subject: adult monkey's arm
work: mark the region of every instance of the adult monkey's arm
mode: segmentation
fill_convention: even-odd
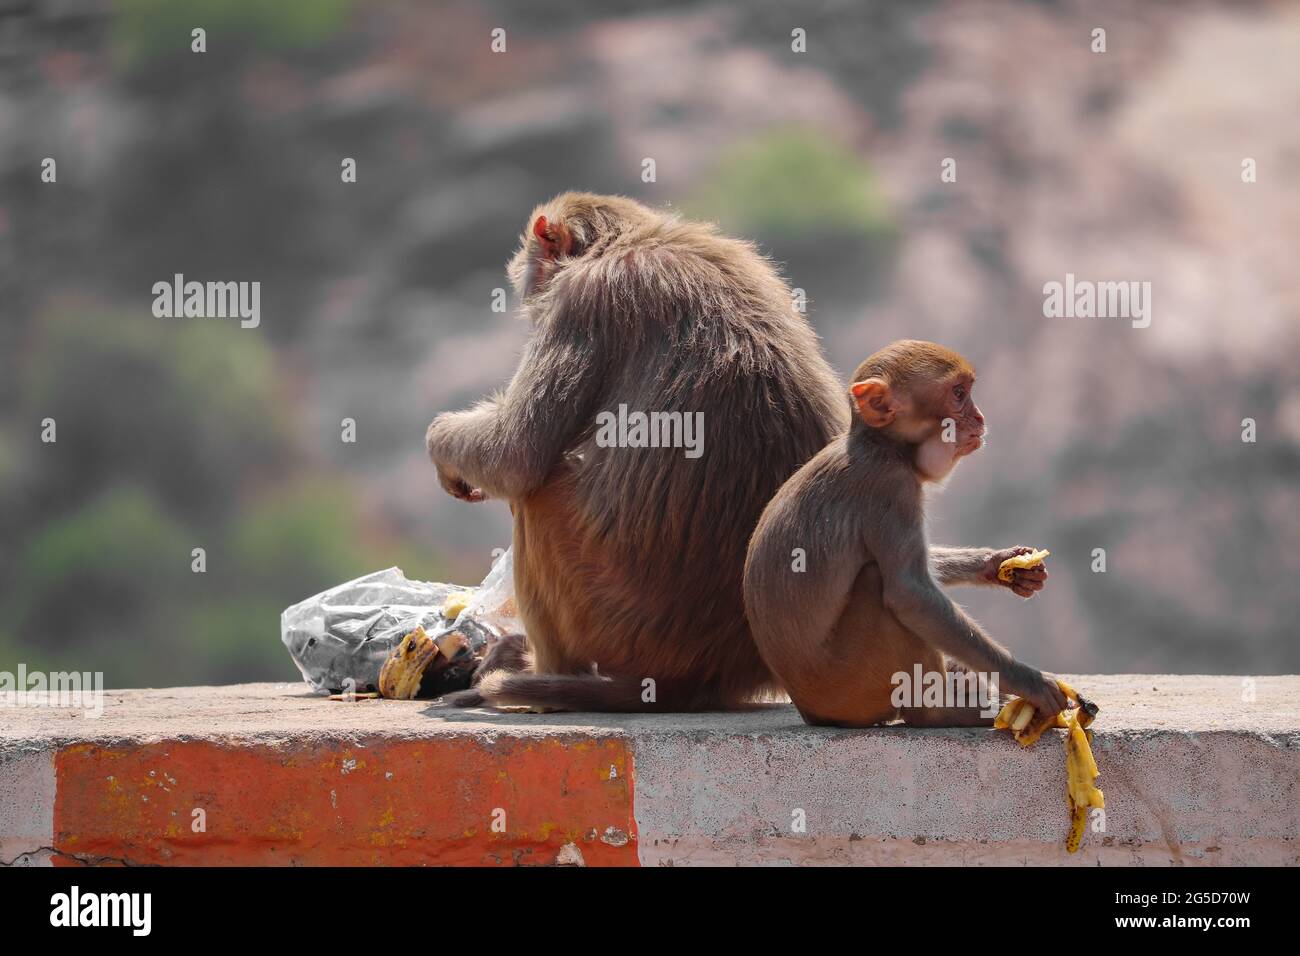
[[[427,429],[426,444],[430,459],[437,465],[440,481],[449,493],[469,501],[492,497],[516,500],[539,488],[560,458],[591,423],[601,387],[597,358],[601,349],[587,334],[566,328],[558,322],[541,325],[527,347],[517,370],[505,391],[467,410],[440,414]]]

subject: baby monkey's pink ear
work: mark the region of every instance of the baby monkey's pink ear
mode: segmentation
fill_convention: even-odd
[[[887,382],[879,378],[872,378],[853,383],[850,388],[859,416],[866,425],[875,428],[885,427],[894,421],[898,407]]]
[[[533,235],[538,241],[545,258],[553,260],[561,256],[566,256],[570,254],[572,246],[572,238],[568,230],[560,223],[550,223],[545,216],[539,216],[533,226]]]

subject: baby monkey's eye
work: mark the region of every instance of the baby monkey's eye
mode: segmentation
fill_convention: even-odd
[[[966,385],[959,384],[953,387],[953,394],[957,401],[961,402],[965,400],[967,393]]]

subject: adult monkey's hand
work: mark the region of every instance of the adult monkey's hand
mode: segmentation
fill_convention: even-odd
[[[487,500],[488,496],[480,489],[471,487],[466,481],[442,465],[437,465],[437,471],[438,479],[443,489],[452,496],[460,500],[473,503]]]

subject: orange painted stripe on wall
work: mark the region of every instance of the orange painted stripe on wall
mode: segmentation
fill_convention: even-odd
[[[55,848],[84,861],[185,865],[529,865],[554,863],[565,844],[573,844],[587,865],[638,865],[630,749],[622,739],[501,737],[489,745],[471,738],[452,737],[354,744],[294,745],[286,748],[176,741],[118,747],[71,745],[56,755]]]

